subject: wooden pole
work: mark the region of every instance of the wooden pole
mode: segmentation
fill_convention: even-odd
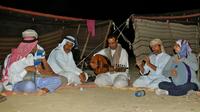
[[[80,59],[82,59],[85,52],[86,48],[87,47],[90,36],[90,32],[88,32],[88,33],[85,44],[84,45],[83,49],[81,53]],[[81,66],[81,69],[83,69],[84,61],[83,62]]]

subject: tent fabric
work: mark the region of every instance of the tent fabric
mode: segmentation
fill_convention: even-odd
[[[154,20],[138,19],[134,19],[133,21],[133,25],[135,32],[135,39],[132,45],[133,47],[133,51],[136,57],[136,59],[143,59],[144,55],[149,55],[151,52],[149,48],[149,43],[152,39],[157,38],[161,39],[163,42],[165,49],[168,54],[173,55],[173,46],[176,40],[180,39],[184,39],[188,40],[194,53],[198,54],[200,51],[200,27],[197,25],[185,25],[177,23],[175,23],[163,22]]]
[[[0,31],[0,65],[2,65],[5,58],[11,51],[11,48],[17,47],[17,46],[20,42],[22,39],[22,32],[26,29],[31,29],[29,28],[36,30],[39,36],[39,45],[41,45],[45,49],[47,56],[51,51],[54,48],[58,45],[58,43],[62,41],[64,36],[69,35],[71,35],[77,38],[80,52],[82,52],[85,41],[89,32],[88,31],[86,21],[88,19],[82,19],[76,18],[51,15],[46,14],[27,11],[10,8],[13,10],[2,8],[0,5],[0,16],[1,14],[0,23],[1,24]],[[104,47],[104,44],[100,45],[95,51],[93,51],[93,49],[103,42],[107,36],[109,31],[110,31],[110,25],[112,22],[112,20],[95,20],[95,35],[93,38],[89,38],[89,41],[87,45],[86,50],[84,53],[84,56],[90,54],[92,55],[91,51],[95,52],[96,52]]]

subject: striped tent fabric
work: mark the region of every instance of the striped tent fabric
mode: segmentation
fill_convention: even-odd
[[[135,32],[135,39],[132,45],[133,47],[133,51],[136,57],[136,59],[142,60],[144,56],[145,55],[149,55],[151,52],[149,48],[149,44],[152,39],[158,38],[162,40],[165,48],[166,53],[173,55],[173,46],[176,40],[180,39],[184,39],[188,40],[191,46],[194,53],[198,54],[200,51],[200,27],[197,25],[186,25],[178,23],[172,23],[165,21],[166,22],[152,20],[140,19],[134,19],[133,21],[133,25]]]

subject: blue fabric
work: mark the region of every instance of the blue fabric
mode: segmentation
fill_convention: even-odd
[[[180,44],[181,49],[179,53],[178,54],[179,57],[182,58],[187,58],[189,54],[189,52],[190,54],[192,50],[188,42],[189,41],[183,40],[177,40],[182,42],[180,43],[181,45]]]
[[[43,50],[39,50],[35,53],[34,60],[34,65],[36,66],[41,64],[41,60],[39,59],[44,58],[45,58],[45,51]]]
[[[13,90],[13,91],[18,92],[29,92],[27,93],[35,92],[36,91],[36,87],[34,83],[32,82],[34,81],[27,80],[26,81],[22,81],[15,84]]]
[[[192,90],[197,91],[198,89],[198,88],[197,84],[189,82],[190,83],[186,83],[182,85],[177,86],[172,82],[160,82],[159,84],[159,88],[165,90],[167,90],[169,93],[169,95],[174,96],[179,96],[186,95],[188,91]]]
[[[188,76],[187,69],[184,63],[182,62],[178,62],[180,63],[174,63],[172,64],[172,68],[175,68],[177,72],[177,75],[175,76],[171,75],[172,82],[177,86],[179,85],[183,85],[183,84],[187,83],[188,80]]]
[[[189,66],[183,62],[186,67],[188,75],[188,80],[187,81],[188,83],[191,82],[191,70]]]
[[[46,88],[51,92],[55,91],[61,84],[61,81],[59,77],[55,76],[53,77],[52,77],[40,78],[42,77],[36,78],[36,84],[37,88]]]
[[[28,93],[32,92],[36,92],[37,89],[46,88],[50,91],[48,92],[52,92],[54,91],[61,85],[61,81],[59,77],[55,76],[55,77],[40,78],[36,78],[36,83],[32,82],[34,81],[28,80],[22,81],[15,84],[13,90],[13,91],[18,92],[28,92]]]

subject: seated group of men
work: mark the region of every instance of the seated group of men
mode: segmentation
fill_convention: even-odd
[[[63,40],[56,48],[52,50],[47,61],[45,57],[45,52],[43,48],[38,45],[38,35],[36,31],[31,29],[26,29],[22,34],[23,39],[17,48],[12,49],[12,51],[6,58],[4,62],[3,69],[2,87],[6,90],[17,92],[22,92],[29,93],[36,92],[41,95],[49,92],[53,92],[63,84],[74,85],[78,85],[87,82],[88,78],[87,74],[77,67],[75,62],[71,51],[73,47],[77,46],[76,39],[72,36],[65,36]],[[185,95],[189,90],[199,91],[200,84],[196,77],[196,72],[199,68],[197,60],[190,47],[188,42],[185,40],[176,40],[174,47],[175,55],[171,56],[165,53],[164,47],[160,39],[155,39],[150,42],[150,47],[153,53],[146,57],[142,60],[136,60],[136,64],[139,66],[141,76],[133,82],[132,87],[142,87],[146,88],[155,89],[157,94],[163,94],[175,96]],[[112,86],[118,88],[130,86],[129,66],[128,55],[127,51],[118,43],[117,37],[113,35],[109,35],[107,39],[108,47],[103,49],[99,52],[95,53],[90,62],[90,66],[96,74],[95,84],[100,87],[105,86]],[[126,69],[117,69],[121,67]]]

